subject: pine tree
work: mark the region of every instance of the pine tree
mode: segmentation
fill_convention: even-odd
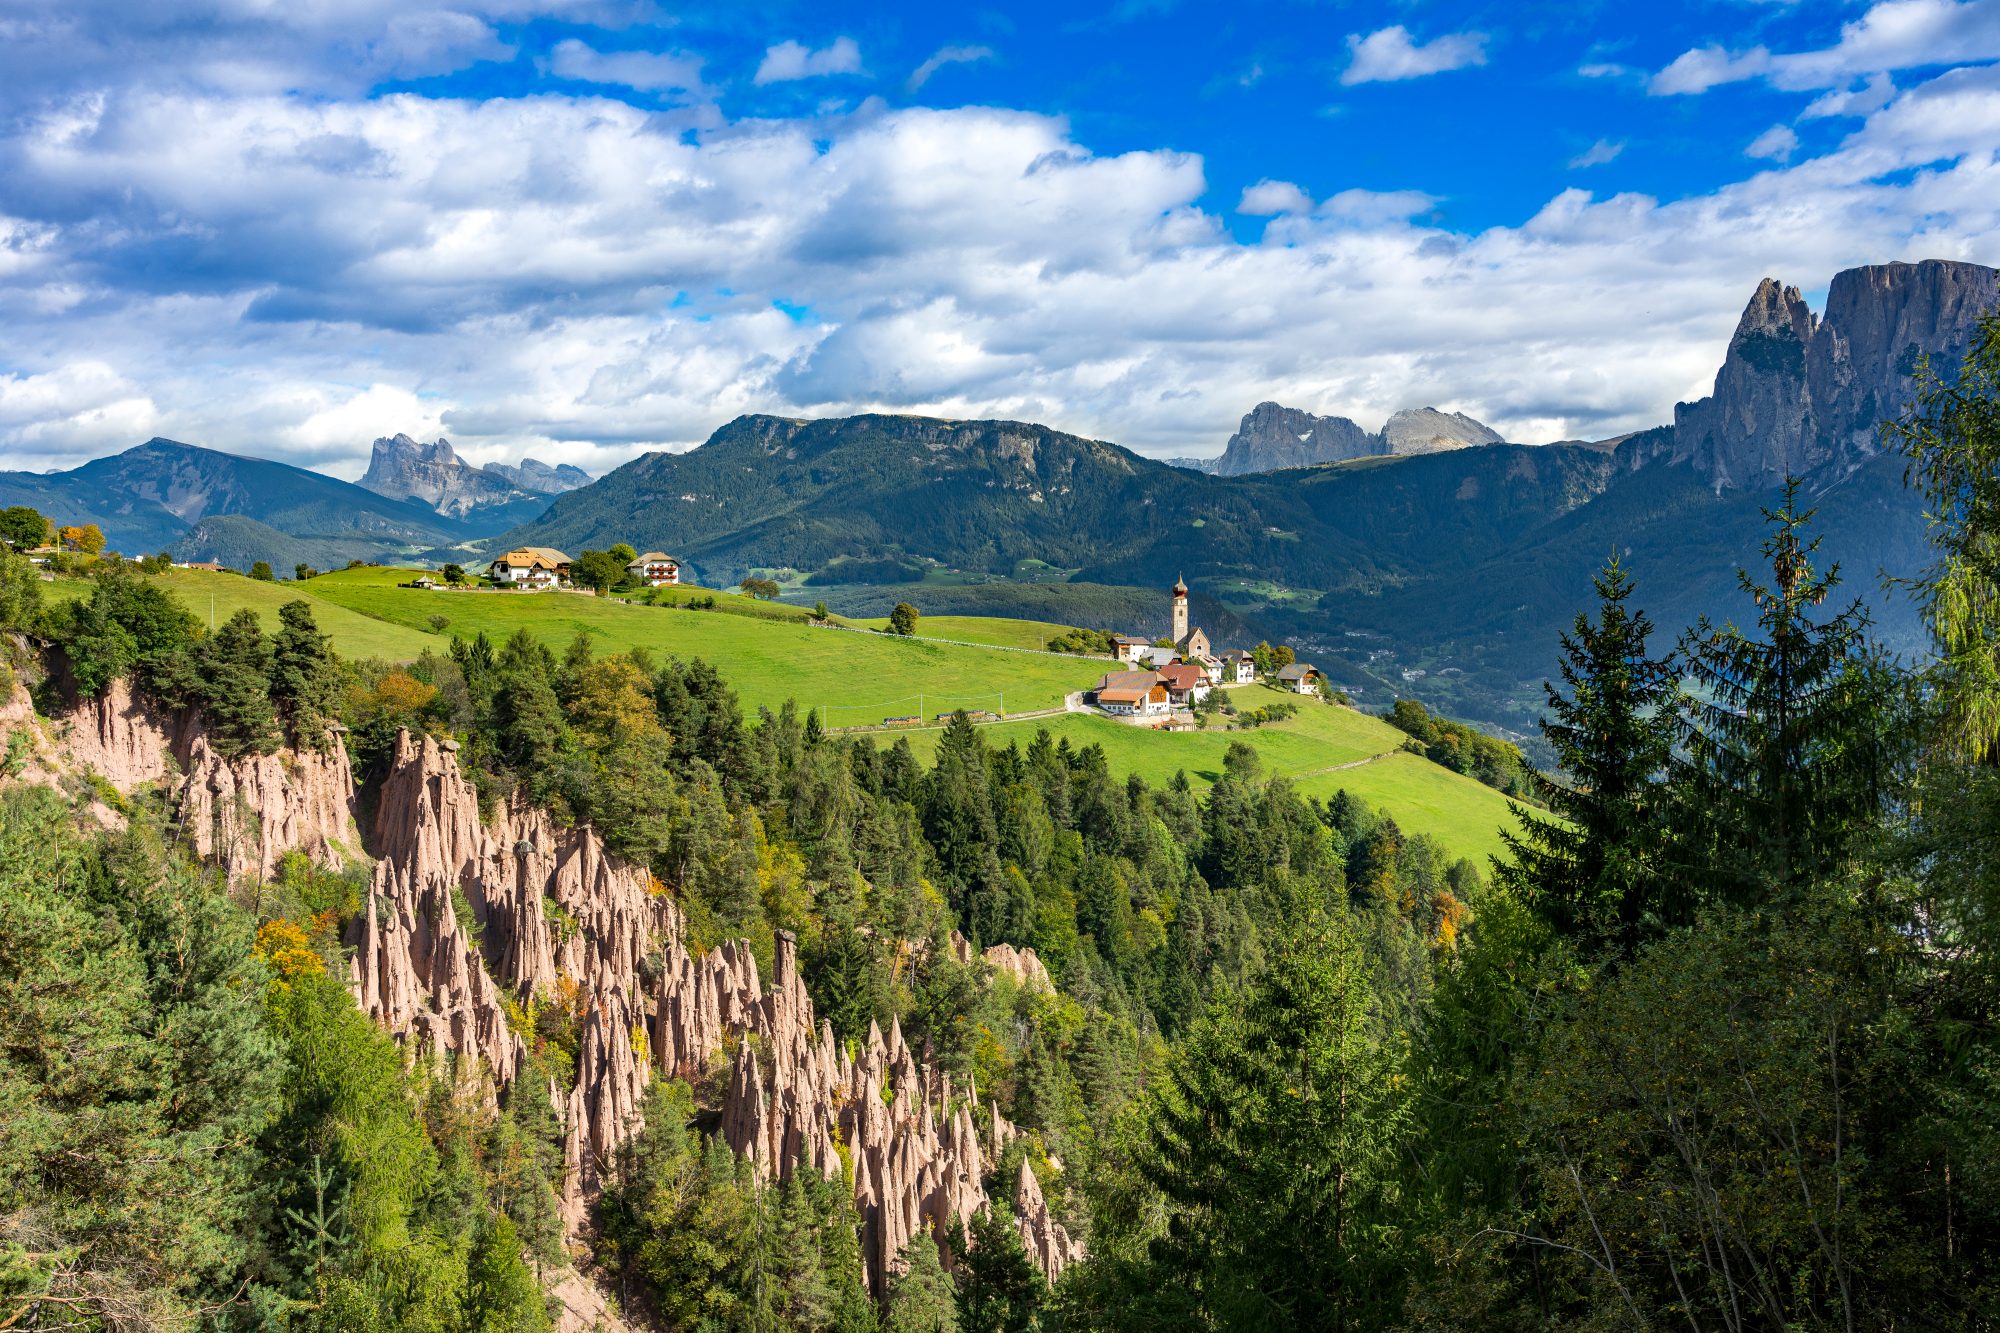
[[[1050,1288],[1028,1255],[1006,1204],[996,1200],[970,1222],[970,1246],[958,1266],[957,1313],[962,1333],[1028,1333],[1040,1327],[1039,1315]]]
[[[1906,479],[1922,493],[1937,560],[1911,586],[1936,646],[1938,662],[1931,673],[1943,736],[1948,748],[1990,765],[2000,765],[2000,547],[1994,540],[2000,529],[2000,313],[1983,319],[1955,384],[1945,384],[1925,358],[1916,371],[1917,406],[1901,420],[1884,426],[1884,433],[1911,460]]]
[[[1593,583],[1600,599],[1596,622],[1580,612],[1571,632],[1561,636],[1563,690],[1545,683],[1547,710],[1539,727],[1555,753],[1561,779],[1533,772],[1532,788],[1554,817],[1515,805],[1520,833],[1501,831],[1512,861],[1495,860],[1495,875],[1561,932],[1600,943],[1630,944],[1645,926],[1680,914],[1657,901],[1663,885],[1656,865],[1662,834],[1663,779],[1671,755],[1677,683],[1670,666],[1647,655],[1653,626],[1645,613],[1626,608],[1634,583],[1614,555]]]
[[[233,615],[215,634],[198,644],[194,688],[201,710],[207,719],[210,744],[223,759],[274,752],[280,740],[270,689],[274,668],[272,645],[263,633],[257,613],[246,608]]]
[[[1406,1268],[1397,1244],[1397,1153],[1408,1116],[1399,1096],[1399,1059],[1382,1041],[1367,961],[1345,913],[1312,908],[1238,1007],[1223,1007],[1197,1027],[1154,1093],[1149,1141],[1139,1168],[1167,1205],[1166,1233],[1151,1246],[1153,1286],[1180,1289],[1216,1328],[1330,1330],[1381,1326],[1393,1317]]]
[[[1879,813],[1896,733],[1886,670],[1867,642],[1867,617],[1858,599],[1825,620],[1812,616],[1841,582],[1837,565],[1820,575],[1811,564],[1820,539],[1805,535],[1815,511],[1798,509],[1798,480],[1787,479],[1779,508],[1765,511],[1772,528],[1761,549],[1773,572],[1769,587],[1739,570],[1739,584],[1755,605],[1759,638],[1703,618],[1683,638],[1681,652],[1691,687],[1680,724],[1686,757],[1676,778],[1680,870],[1725,899],[1749,903],[1770,889],[1789,891],[1830,869],[1849,850],[1860,827]]]
[[[285,719],[294,743],[304,749],[323,750],[330,744],[331,727],[338,717],[341,686],[340,670],[328,637],[319,631],[307,602],[297,599],[280,607],[281,628],[272,643],[273,659],[270,694]]]
[[[920,1228],[904,1247],[901,1258],[906,1270],[890,1281],[884,1327],[887,1333],[959,1333],[953,1283],[941,1264],[937,1243],[928,1228]]]

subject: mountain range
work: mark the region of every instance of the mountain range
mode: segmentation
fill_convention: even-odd
[[[1250,412],[1230,445],[1245,468],[1346,449],[1344,461],[1210,476],[1031,423],[868,416],[812,421],[761,415],[737,418],[687,454],[649,454],[566,496],[504,541],[578,548],[622,540],[679,554],[708,583],[728,583],[752,570],[795,572],[836,607],[907,595],[934,609],[978,609],[982,582],[1010,584],[1007,603],[1063,620],[1065,586],[1163,588],[1181,572],[1253,633],[1286,638],[1313,652],[1337,678],[1377,700],[1404,691],[1518,731],[1532,722],[1560,628],[1590,596],[1589,576],[1614,551],[1631,563],[1657,621],[1670,634],[1700,613],[1740,612],[1736,565],[1754,557],[1767,506],[1785,474],[1800,475],[1818,508],[1824,560],[1840,562],[1894,648],[1920,647],[1909,607],[1879,591],[1878,573],[1912,573],[1924,559],[1922,516],[1874,432],[1909,403],[1920,357],[1949,373],[1963,354],[1978,316],[2000,305],[1993,268],[1938,260],[1850,269],[1832,279],[1825,314],[1815,318],[1794,289],[1766,280],[1751,296],[1707,399],[1676,406],[1674,423],[1608,442],[1512,446],[1472,419],[1421,408],[1377,432],[1267,403]]]
[[[482,521],[494,528],[503,528],[535,517],[551,497],[590,484],[591,476],[572,465],[551,466],[529,456],[516,465],[490,463],[477,468],[459,456],[446,438],[425,445],[401,433],[373,441],[369,468],[357,484],[384,497],[417,501],[444,515],[462,519],[482,510]]]
[[[1408,456],[1503,442],[1501,435],[1467,415],[1427,407],[1404,409],[1392,415],[1378,432],[1368,432],[1348,417],[1320,416],[1266,401],[1245,414],[1236,433],[1228,441],[1222,454],[1212,459],[1173,459],[1172,465],[1221,476],[1236,476],[1372,457]]]
[[[318,472],[264,459],[236,455],[158,437],[117,455],[97,459],[71,470],[51,473],[0,472],[0,506],[31,505],[59,524],[97,524],[111,548],[132,555],[165,550],[181,559],[213,559],[244,570],[259,559],[285,570],[301,562],[329,568],[353,559],[379,560],[456,547],[494,534],[508,519],[460,518],[411,499],[386,497]]]
[[[378,439],[363,487],[290,466],[159,440],[62,474],[0,473],[0,504],[32,504],[60,522],[98,522],[115,548],[220,558],[231,564],[471,557],[505,543],[600,549],[621,541],[677,555],[701,582],[725,586],[753,571],[783,574],[838,608],[872,611],[906,598],[931,611],[1014,613],[1150,634],[1165,628],[1165,586],[1182,573],[1196,589],[1196,612],[1230,643],[1267,637],[1295,642],[1368,702],[1403,692],[1519,732],[1531,724],[1559,630],[1590,595],[1590,574],[1613,551],[1626,557],[1662,630],[1742,609],[1735,566],[1754,555],[1768,505],[1786,474],[1803,478],[1827,541],[1821,558],[1841,561],[1893,648],[1921,648],[1909,606],[1880,592],[1878,574],[1910,574],[1924,561],[1923,521],[1876,429],[1910,402],[1919,360],[1954,374],[1980,315],[2000,306],[2000,273],[1977,264],[1935,260],[1851,269],[1833,277],[1824,313],[1815,316],[1796,289],[1765,279],[1748,301],[1707,398],[1675,406],[1673,423],[1608,441],[1516,446],[1471,418],[1426,407],[1396,413],[1380,431],[1266,402],[1248,412],[1210,475],[1033,423],[867,415],[827,420],[744,415],[688,453],[650,453],[586,485],[578,469],[472,467],[445,440]]]

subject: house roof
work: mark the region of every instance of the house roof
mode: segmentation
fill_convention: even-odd
[[[671,563],[678,564],[677,559],[661,552],[653,551],[636,556],[625,568],[630,569],[656,563]]]
[[[1115,642],[1125,645],[1150,646],[1152,641],[1142,636],[1121,634],[1112,636]]]
[[[1317,674],[1317,668],[1308,663],[1295,663],[1282,667],[1278,673],[1278,680],[1293,681],[1305,678],[1309,674]]]
[[[1159,674],[1169,687],[1175,689],[1186,689],[1206,682],[1206,674],[1200,666],[1189,663],[1176,663],[1163,668]]]
[[[1253,654],[1248,651],[1239,648],[1226,650],[1221,655],[1222,661],[1233,662],[1248,660],[1254,660]]]
[[[553,548],[534,547],[512,549],[491,563],[494,568],[499,566],[558,569],[571,563],[570,558],[562,552]]]
[[[1149,690],[1158,680],[1158,674],[1151,671],[1120,671],[1108,673],[1102,677],[1096,688],[1100,695],[1107,690]]]
[[[1150,688],[1116,688],[1097,691],[1099,703],[1118,703],[1137,704],[1145,701],[1150,693]]]

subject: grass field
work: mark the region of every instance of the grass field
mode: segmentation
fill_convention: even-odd
[[[1065,693],[1089,686],[1106,668],[1104,661],[995,650],[809,627],[802,608],[756,603],[731,614],[636,605],[572,594],[434,592],[396,587],[411,571],[366,568],[327,574],[304,583],[263,583],[232,574],[176,570],[158,577],[206,624],[249,606],[273,630],[281,604],[303,597],[343,656],[405,660],[484,630],[497,643],[523,628],[559,652],[580,632],[589,632],[600,654],[642,646],[660,657],[703,658],[724,673],[748,711],[794,699],[804,708],[824,708],[832,725],[861,725],[919,711],[932,715],[955,706],[996,709],[1002,699],[1012,712],[1059,706]],[[991,744],[1027,743],[1041,727],[1074,745],[1100,744],[1114,772],[1164,783],[1180,770],[1203,789],[1218,777],[1228,744],[1241,740],[1259,750],[1268,772],[1292,778],[1302,793],[1325,798],[1342,789],[1391,812],[1406,832],[1432,834],[1454,854],[1483,859],[1502,850],[1497,830],[1512,819],[1504,798],[1491,789],[1398,749],[1404,736],[1381,720],[1351,710],[1301,700],[1297,717],[1250,731],[1160,732],[1082,714],[995,724],[984,733]],[[1064,627],[1050,622],[927,615],[919,627],[933,636],[1030,648]],[[1282,697],[1263,686],[1232,690],[1238,708],[1253,708]],[[936,729],[902,733],[926,760],[936,746]],[[63,581],[44,587],[51,599],[82,595],[87,582]],[[706,593],[680,589],[673,600]],[[441,631],[430,624],[432,616],[446,617]]]
[[[999,724],[983,729],[989,744],[1028,743],[1041,728],[1075,746],[1100,744],[1115,774],[1135,773],[1158,785],[1184,770],[1197,789],[1205,789],[1220,775],[1223,755],[1232,742],[1242,741],[1259,751],[1269,774],[1291,777],[1302,794],[1326,799],[1342,788],[1370,804],[1387,809],[1407,833],[1428,833],[1455,855],[1470,857],[1483,866],[1487,857],[1503,851],[1498,829],[1514,822],[1505,797],[1492,789],[1413,754],[1397,752],[1405,735],[1381,720],[1345,708],[1303,701],[1297,717],[1250,731],[1163,732],[1085,714]],[[1243,687],[1232,692],[1238,708],[1255,707],[1279,696],[1263,687]],[[907,732],[912,747],[926,762],[935,749],[938,731]],[[1327,769],[1359,760],[1372,760],[1353,768]]]
[[[337,651],[350,658],[378,657],[396,660],[412,659],[426,648],[442,649],[446,642],[423,625],[415,627],[392,623],[356,612],[318,596],[317,587],[324,579],[304,583],[256,581],[237,574],[190,570],[171,570],[156,576],[204,625],[219,624],[244,607],[255,610],[268,633],[279,628],[278,609],[287,602],[304,599],[312,606],[316,624],[333,638]],[[50,600],[65,600],[87,594],[91,586],[88,580],[60,580],[44,587]]]
[[[722,670],[748,710],[796,699],[802,708],[825,708],[831,725],[860,725],[918,712],[932,713],[958,706],[1016,711],[1059,706],[1065,694],[1093,683],[1106,667],[1099,661],[1003,652],[811,627],[798,618],[777,619],[634,605],[570,593],[433,592],[395,587],[409,572],[370,568],[326,574],[300,586],[317,599],[373,619],[422,632],[432,646],[442,648],[450,635],[473,636],[482,630],[498,643],[522,628],[560,652],[580,631],[590,634],[600,654],[642,647],[661,657],[702,658]],[[448,619],[441,635],[427,632],[434,614]],[[336,635],[336,646],[353,655]]]
[[[1049,638],[1069,631],[1070,626],[1047,621],[964,615],[921,616],[917,627],[919,636],[1016,648],[1041,650]],[[847,623],[869,628],[886,628],[889,620],[883,617],[852,620]]]

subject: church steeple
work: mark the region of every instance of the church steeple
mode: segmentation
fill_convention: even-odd
[[[1172,641],[1179,646],[1188,636],[1189,626],[1188,588],[1183,578],[1178,576],[1173,589],[1172,618]]]

